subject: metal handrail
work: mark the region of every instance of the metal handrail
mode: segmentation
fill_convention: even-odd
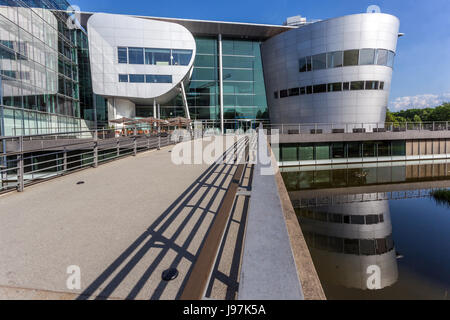
[[[156,149],[176,143],[169,137],[162,137],[158,135],[146,134],[145,130],[134,128],[132,135],[99,139],[102,132],[111,131],[116,133],[116,129],[89,131],[79,131],[36,135],[5,137],[0,137],[0,142],[12,142],[18,146],[17,150],[8,151],[0,154],[0,193],[16,190],[22,192],[26,186],[50,179],[89,167],[95,167],[106,162],[129,156],[152,149]],[[62,143],[56,146],[45,146],[41,148],[26,150],[23,142],[32,141],[53,141],[47,138],[63,135],[68,136],[73,135],[77,136],[69,143]],[[79,138],[81,134],[89,133],[93,137],[85,138]],[[31,155],[36,152],[43,153],[38,155]],[[67,154],[70,152],[76,152],[76,154]],[[55,148],[62,149],[55,152]],[[53,157],[49,161],[48,157]]]

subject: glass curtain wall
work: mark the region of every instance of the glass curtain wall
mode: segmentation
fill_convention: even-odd
[[[223,70],[224,112],[225,120],[264,120],[268,119],[268,110],[259,41],[247,41],[228,39],[224,39],[222,43],[223,49]],[[189,107],[192,119],[197,120],[205,120],[220,121],[220,90],[219,69],[218,38],[196,37],[197,52],[194,64],[193,74],[189,85],[186,89]],[[184,111],[181,95],[162,108],[162,117],[184,116]],[[152,115],[152,107],[142,108],[137,107],[138,116]]]
[[[223,66],[224,98],[224,107],[225,119],[256,119],[260,120],[264,119],[268,119],[268,111],[260,47],[260,41],[245,41],[241,40],[223,39]]]
[[[24,135],[79,130],[81,126],[81,114],[79,98],[78,57],[75,45],[75,33],[66,26],[68,15],[59,10],[65,10],[70,5],[64,1],[23,1],[1,0],[0,5],[0,66],[2,99],[1,104],[4,109],[5,135]]]

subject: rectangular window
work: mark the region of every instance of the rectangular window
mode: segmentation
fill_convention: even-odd
[[[119,74],[119,82],[128,82],[128,75],[124,74]]]
[[[363,143],[363,157],[366,158],[371,158],[376,157],[376,144],[373,142],[367,142]]]
[[[306,93],[308,94],[312,94],[313,92],[313,87],[311,86],[307,86],[306,89]]]
[[[348,143],[347,147],[348,153],[348,158],[362,158],[361,145],[362,147],[361,143],[357,142],[351,142],[353,143]]]
[[[383,49],[378,49],[377,52],[377,65],[386,66],[387,66],[388,62],[388,51]]]
[[[142,48],[128,48],[129,62],[131,64],[144,64],[144,49]]]
[[[314,159],[314,146],[310,145],[301,145],[299,150],[300,156],[300,161],[313,161]]]
[[[367,90],[378,90],[379,86],[379,82],[377,81],[366,81],[365,88]]]
[[[284,98],[288,97],[288,91],[286,90],[281,90],[280,93],[280,98]]]
[[[361,49],[360,52],[360,65],[371,65],[375,64],[375,49]]]
[[[305,95],[306,93],[306,87],[301,87],[300,90],[300,95]]]
[[[348,51],[344,51],[344,66],[357,66],[359,63],[359,50],[346,50]]]
[[[376,254],[375,243],[373,240],[360,240],[361,248],[361,255],[370,256],[372,256]]]
[[[188,66],[191,60],[192,56],[192,50],[172,50],[172,65],[177,66],[177,65],[184,66]]]
[[[391,51],[388,52],[388,57],[387,66],[393,68],[394,64],[395,57],[395,53]]]
[[[346,254],[359,255],[359,240],[345,239],[344,242],[344,251]]]
[[[130,74],[129,77],[130,84],[131,83],[145,83],[145,76],[143,75]]]
[[[332,158],[335,159],[342,159],[346,157],[345,152],[345,144],[343,143],[333,143],[332,146]]]
[[[332,84],[328,84],[328,92],[337,92],[342,91],[342,83],[330,83]]]
[[[316,160],[329,160],[330,158],[330,145],[326,144],[319,144],[315,146]]]
[[[301,58],[299,61],[299,72],[307,72],[307,62],[306,58]]]
[[[348,82],[344,82],[343,85],[343,91],[349,91],[350,89],[350,83]]]
[[[146,75],[146,83],[172,83],[172,76],[170,75]]]
[[[313,70],[315,70],[313,71],[326,69],[327,65],[327,56],[325,52],[324,54],[322,54],[314,55],[312,58],[312,62]]]
[[[299,88],[292,88],[290,89],[289,90],[289,96],[299,96]]]
[[[318,84],[320,85],[315,85],[313,88],[313,92],[316,93],[322,93],[327,92],[327,85],[325,84]]]
[[[366,224],[369,225],[374,225],[379,223],[379,216],[377,215],[368,215],[366,218]]]
[[[145,64],[154,65],[165,65],[167,66],[171,64],[171,50],[169,49],[145,49]]]
[[[277,91],[275,92],[274,93],[274,99],[278,99],[279,97],[279,92]]]
[[[125,47],[119,47],[118,50],[118,63],[121,64],[127,64],[128,62],[128,49]]]
[[[310,71],[312,71],[312,57],[310,56],[308,57],[306,57],[306,63],[308,73]]]
[[[357,225],[365,225],[365,216],[359,215],[352,215],[351,218],[351,223]]]
[[[287,145],[282,147],[282,160],[285,161],[298,161],[298,149],[296,145],[292,146]]]
[[[404,141],[393,141],[392,144],[392,156],[406,156],[406,142]]]
[[[364,90],[364,88],[365,82],[363,81],[354,81],[356,82],[351,82],[351,90]]]
[[[384,82],[380,82],[379,89],[380,90],[384,90],[385,83]]]
[[[337,51],[339,52],[335,52],[329,53],[327,54],[328,66],[328,68],[333,68],[342,67],[343,65],[343,52],[341,51]]]

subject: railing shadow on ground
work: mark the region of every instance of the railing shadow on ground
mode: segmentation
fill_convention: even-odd
[[[133,270],[150,250],[155,248],[162,249],[131,289],[127,289],[127,300],[135,300],[170,250],[177,253],[169,268],[177,268],[184,258],[191,263],[189,270],[186,274],[182,284],[175,296],[176,300],[180,298],[198,255],[203,245],[212,223],[208,226],[208,230],[197,249],[195,254],[190,253],[188,249],[205,221],[208,214],[218,214],[212,208],[221,191],[226,191],[226,184],[236,168],[236,164],[216,163],[211,166],[170,205],[145,232],[141,235],[78,296],[77,300],[86,300],[90,299],[103,300],[110,298]],[[176,244],[177,239],[195,216],[198,210],[202,211],[182,246]],[[161,279],[148,299],[153,300],[161,299],[169,283]],[[163,235],[176,221],[187,207],[189,212],[180,224],[176,225],[176,230],[172,237],[168,238]],[[235,152],[235,146],[223,154],[224,158]],[[237,143],[238,153],[243,149],[242,140]],[[203,208],[201,204],[207,199],[207,205]],[[219,209],[224,199],[221,199]],[[190,202],[195,198],[195,203]],[[209,201],[207,198],[210,194]]]

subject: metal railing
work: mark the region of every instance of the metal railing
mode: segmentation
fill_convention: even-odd
[[[7,137],[0,137],[0,146],[4,146],[0,151],[0,193],[16,190],[22,192],[27,186],[91,167],[95,168],[104,163],[128,156],[135,156],[140,152],[157,149],[177,143],[184,139],[182,135],[173,135],[173,132],[163,132],[159,129],[149,128],[145,129],[136,127],[131,130],[129,128],[119,131],[115,129],[105,130],[68,132],[39,135]]]
[[[317,123],[309,124],[305,123],[301,124],[264,124],[264,128],[271,131],[274,130],[279,130],[280,134],[292,135],[297,134],[305,135],[320,134],[335,134],[358,133],[402,133],[410,131],[450,131],[450,122],[431,122],[413,123],[407,122],[409,123]]]

